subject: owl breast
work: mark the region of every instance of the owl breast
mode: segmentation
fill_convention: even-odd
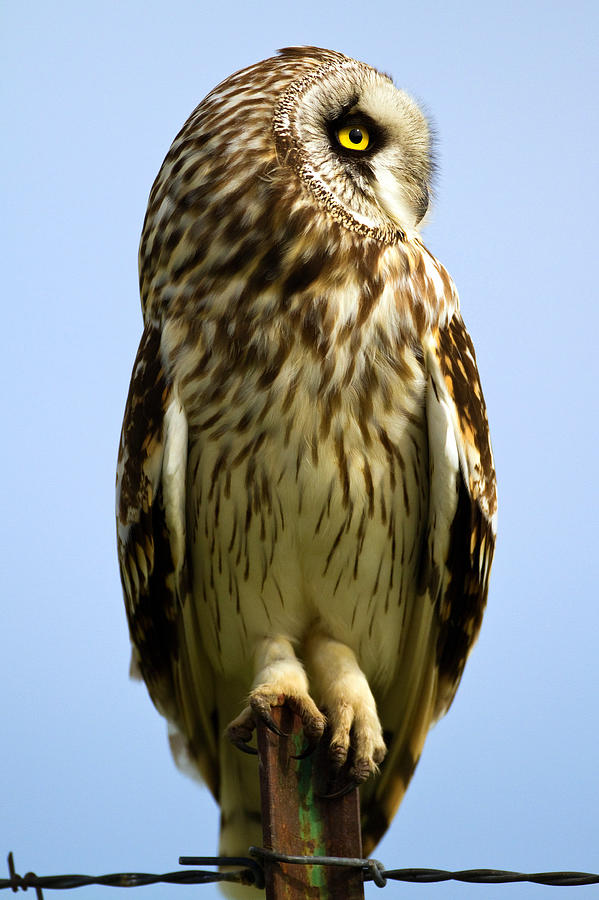
[[[248,655],[262,635],[283,635],[291,639],[301,656],[301,640],[316,624],[353,649],[370,684],[384,688],[394,675],[403,624],[413,605],[428,494],[426,438],[423,419],[424,378],[420,362],[406,343],[393,356],[382,342],[375,321],[357,346],[346,341],[330,347],[330,354],[307,354],[300,340],[281,350],[273,325],[270,362],[234,362],[216,370],[204,353],[204,366],[182,382],[182,398],[190,426],[188,533],[193,569],[193,598],[202,627],[201,639],[213,668],[226,679],[250,681],[252,659]]]

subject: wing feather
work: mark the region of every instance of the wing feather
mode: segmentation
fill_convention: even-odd
[[[186,496],[188,429],[186,416],[161,361],[161,334],[159,326],[149,322],[144,331],[134,366],[121,436],[117,474],[117,538],[120,568],[132,644],[132,672],[142,675],[156,708],[169,720],[170,743],[176,761],[187,770],[191,759],[215,795],[218,791],[218,765],[213,713],[212,682],[203,659],[196,659],[192,673],[182,639],[189,591],[189,575],[186,548]]]
[[[487,598],[489,575],[495,543],[497,502],[496,481],[485,402],[482,392],[473,345],[460,315],[456,313],[447,326],[438,333],[437,341],[432,342],[428,353],[430,378],[440,402],[444,403],[449,414],[460,461],[459,469],[454,476],[456,498],[454,515],[444,527],[444,546],[438,548],[433,540],[431,553],[433,564],[441,567],[442,589],[436,599],[436,604],[440,626],[437,644],[437,663],[439,675],[436,718],[447,711],[454,697],[469,653],[478,635]]]

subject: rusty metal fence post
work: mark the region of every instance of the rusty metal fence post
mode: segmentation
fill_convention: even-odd
[[[335,792],[335,785],[347,777],[345,772],[334,773],[330,766],[326,749],[326,740],[310,755],[303,759],[296,759],[303,749],[303,733],[300,720],[288,706],[272,708],[272,717],[285,736],[276,735],[262,724],[258,726],[258,741],[264,848],[292,855],[319,855],[349,857],[362,857],[362,851],[358,789],[332,800],[319,795]],[[363,873],[357,869],[283,863],[265,859],[266,900],[364,900]]]

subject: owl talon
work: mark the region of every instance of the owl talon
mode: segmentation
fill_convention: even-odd
[[[280,737],[289,737],[288,733],[281,730],[273,719],[270,712],[263,710],[258,711],[254,710],[257,716],[270,731]]]
[[[360,782],[351,778],[348,782],[338,789],[329,793],[315,793],[315,796],[323,800],[331,800],[338,799],[350,793],[359,786]]]
[[[228,735],[231,742],[236,748],[247,754],[252,755],[258,755],[257,749],[249,745],[240,739],[236,739]]]

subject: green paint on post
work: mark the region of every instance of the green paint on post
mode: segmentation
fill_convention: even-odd
[[[313,778],[314,754],[310,754],[306,759],[297,760],[299,829],[301,838],[304,846],[303,853],[307,855],[326,855],[324,824],[319,811],[319,805],[315,800],[313,789]],[[311,866],[310,882],[313,886],[321,888],[321,900],[327,900],[329,895],[325,870],[323,866]],[[302,733],[294,735],[293,740],[296,754],[301,753],[303,741]]]

